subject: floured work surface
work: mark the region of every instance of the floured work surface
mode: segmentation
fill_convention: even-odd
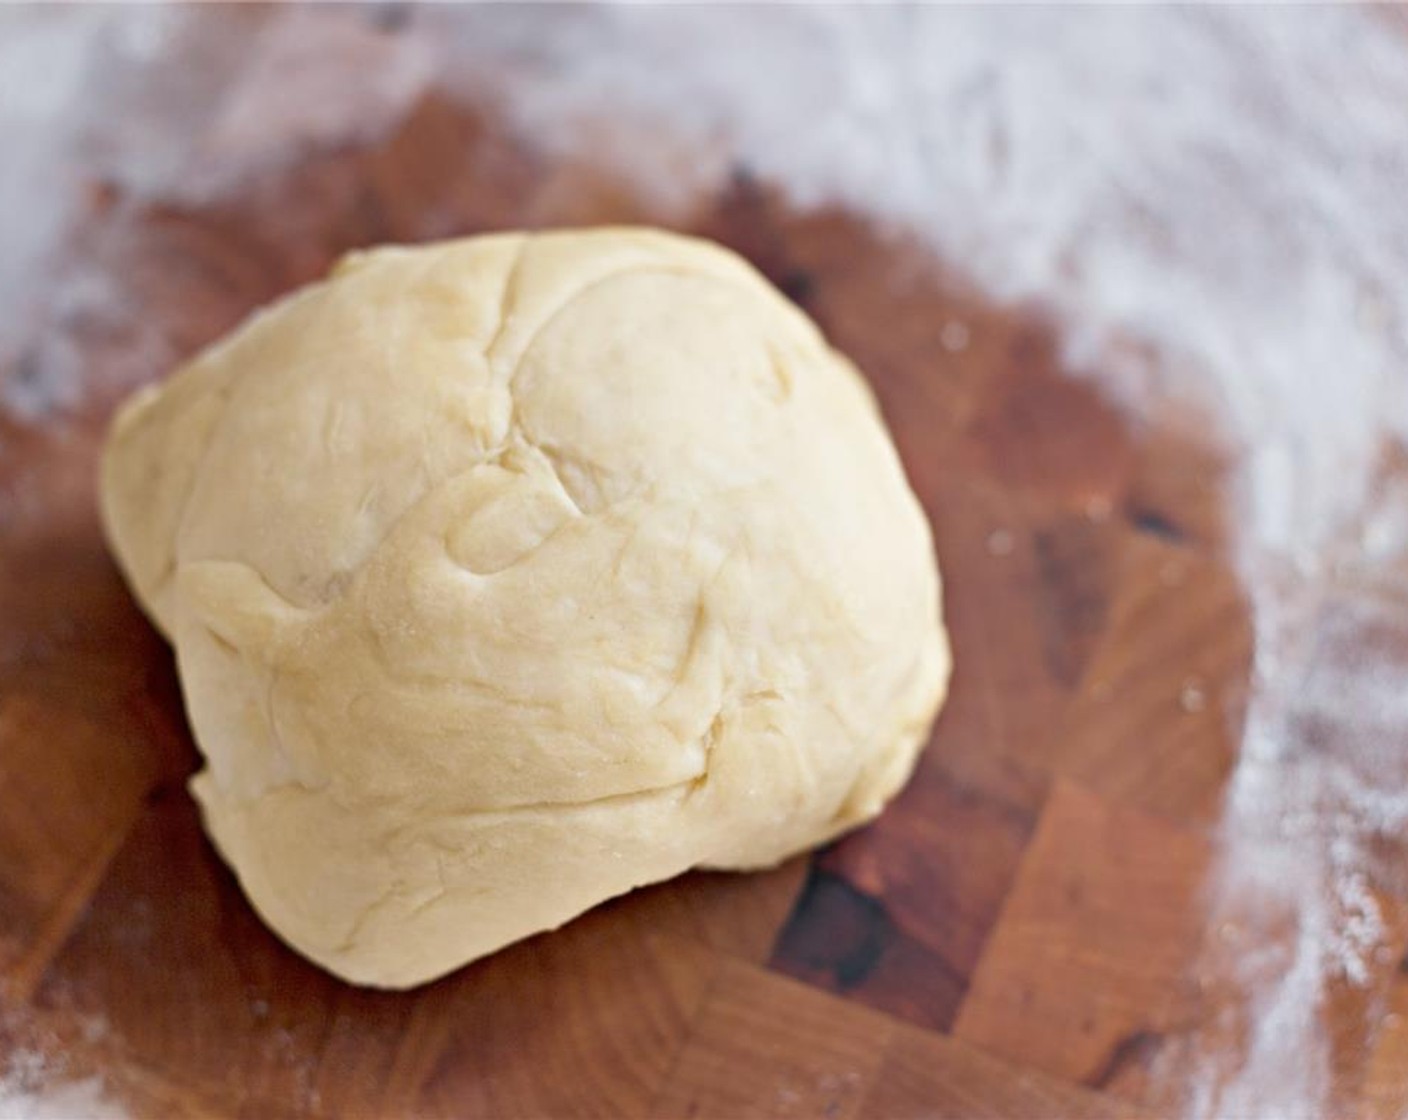
[[[1408,938],[1402,692],[1408,676],[1400,410],[1407,268],[1394,192],[1408,47],[1396,22],[1362,13],[1291,13],[1262,28],[1242,17],[1092,15],[1078,35],[1033,16],[999,22],[970,12],[761,15],[750,40],[777,72],[758,88],[702,59],[713,39],[739,41],[725,14],[227,10],[115,18],[32,14],[10,28],[32,79],[1,119],[27,172],[4,231],[12,246],[0,388],[0,1109],[87,1115],[940,1115],[1399,1114],[1407,1103],[1408,993],[1399,968]],[[874,826],[809,860],[756,876],[697,875],[638,893],[409,995],[358,992],[300,961],[261,926],[205,840],[184,784],[195,764],[168,652],[135,611],[101,545],[92,498],[98,432],[116,400],[353,246],[507,227],[628,221],[665,224],[717,238],[753,259],[869,374],[936,534],[957,667],[951,699],[910,789]],[[794,143],[779,128],[822,103],[792,80],[812,66],[839,108]],[[1083,51],[1122,60],[1087,89]],[[1178,86],[1164,47],[1203,81]],[[683,93],[653,98],[662,68]],[[904,62],[907,41],[939,52]]]

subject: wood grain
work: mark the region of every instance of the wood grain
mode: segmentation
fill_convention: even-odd
[[[155,773],[154,758],[144,742],[117,740],[80,716],[19,694],[0,698],[0,794],[7,809],[0,824],[0,965],[9,993],[23,997],[30,993],[103,875],[118,842],[137,817]],[[65,747],[58,753],[51,749],[55,739]]]
[[[842,1120],[856,1116],[866,1090],[873,1083],[893,1026],[888,1018],[749,966],[729,962],[723,965],[691,1030],[690,1037],[671,1070],[667,1085],[651,1110],[653,1115],[687,1117],[757,1116],[778,1117],[822,1116]]]
[[[1046,1117],[1132,1118],[1141,1112],[1125,1102],[1080,1088],[1020,1066],[1009,1065],[953,1038],[899,1025],[891,1037],[884,1060],[875,1074],[873,1085],[860,1112],[861,1120],[996,1120],[1003,1118]]]
[[[1252,1016],[1231,979],[1246,951],[1224,937],[1209,878],[1216,816],[1245,709],[1253,633],[1246,600],[1225,551],[1228,459],[1197,418],[1175,410],[1136,427],[1092,382],[1063,368],[1054,332],[1038,311],[982,301],[919,247],[840,209],[796,209],[744,167],[681,216],[593,166],[539,151],[494,116],[430,94],[375,142],[306,148],[290,163],[251,166],[240,191],[201,200],[128,196],[119,183],[97,183],[62,267],[120,292],[119,314],[46,307],[0,377],[31,381],[48,412],[0,416],[0,1046],[12,1056],[39,1050],[69,1076],[100,1075],[107,1093],[141,1116],[538,1116],[1097,1117],[1167,1112],[1191,1092],[1194,1056],[1235,1070]],[[632,895],[411,994],[363,993],[336,982],[287,950],[259,922],[204,838],[183,781],[199,763],[185,727],[170,656],[131,604],[104,550],[93,504],[93,466],[104,422],[117,399],[355,246],[512,226],[662,220],[736,246],[807,310],[870,377],[938,542],[957,666],[951,699],[911,785],[878,822],[809,859],[755,876],[695,875]],[[1401,1112],[1407,1005],[1397,952],[1335,998],[1337,1099],[1371,1117]],[[1325,603],[1321,624],[1408,645],[1408,624],[1387,606],[1366,619]],[[1384,895],[1388,940],[1402,947],[1404,904]],[[62,363],[82,371],[81,393],[58,393]],[[1295,934],[1270,920],[1257,933],[1273,950]]]
[[[1206,838],[1128,808],[1108,803],[1082,788],[1062,782],[1055,787],[996,928],[977,967],[954,1034],[1015,1062],[1079,1084],[1101,1087],[1111,1084],[1129,1062],[1146,1062],[1165,1034],[1180,1027],[1188,1016],[1186,979],[1204,927],[1198,901],[1211,851]]]

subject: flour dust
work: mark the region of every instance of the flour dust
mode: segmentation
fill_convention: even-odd
[[[740,161],[804,206],[837,201],[926,241],[943,260],[997,300],[1040,304],[1061,324],[1068,365],[1105,385],[1137,417],[1178,401],[1211,416],[1237,454],[1235,550],[1256,617],[1256,661],[1246,728],[1220,826],[1224,855],[1209,905],[1255,896],[1295,931],[1275,952],[1242,954],[1250,1011],[1241,1066],[1209,1073],[1188,1105],[1195,1114],[1318,1115],[1330,1100],[1332,1057],[1317,1011],[1336,991],[1365,984],[1390,935],[1389,895],[1408,897],[1408,654],[1391,619],[1408,604],[1408,118],[1408,34],[1392,13],[1368,8],[1103,9],[793,6],[734,10],[687,6],[415,9],[403,34],[383,34],[352,8],[227,11],[216,24],[185,9],[19,11],[0,18],[0,126],[16,176],[0,178],[2,349],[83,201],[87,175],[161,198],[232,189],[231,170],[202,157],[213,136],[248,165],[279,158],[257,125],[269,104],[299,104],[298,142],[333,145],[391,118],[431,83],[507,113],[535,145],[607,162],[668,209],[720,184]],[[24,421],[72,406],[79,373],[55,361],[52,374],[0,389],[0,409]],[[53,297],[99,307],[117,298],[80,271],[55,277]],[[967,346],[965,326],[945,326],[944,346]],[[1205,701],[1194,680],[1179,699],[1187,711]],[[336,39],[338,50],[308,53],[319,35]],[[175,56],[200,65],[154,65]]]

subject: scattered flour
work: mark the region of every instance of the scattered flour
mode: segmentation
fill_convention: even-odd
[[[7,147],[6,174],[0,177],[0,215],[26,215],[23,221],[8,218],[3,225],[5,252],[0,268],[0,300],[7,306],[23,296],[22,280],[39,262],[62,230],[75,184],[67,163],[85,119],[74,110],[80,105],[89,63],[112,24],[107,19],[70,20],[48,8],[9,9],[0,20],[0,133]]]
[[[47,1056],[42,1051],[21,1047],[0,1059],[0,1117],[4,1120],[126,1120],[128,1113],[107,1096],[102,1079],[97,1076],[77,1079],[66,1077],[65,1062]]]
[[[1241,463],[1238,557],[1254,607],[1257,649],[1251,708],[1221,827],[1226,851],[1215,893],[1230,899],[1256,892],[1295,926],[1288,954],[1248,960],[1251,1034],[1241,1069],[1211,1071],[1191,1105],[1197,1114],[1316,1116],[1330,1099],[1330,1047],[1317,1018],[1334,984],[1362,985],[1388,931],[1370,877],[1402,893],[1408,886],[1408,661],[1365,632],[1354,608],[1366,580],[1378,584],[1373,603],[1408,598],[1408,524],[1402,477],[1383,475],[1408,421],[1408,35],[1366,8],[1071,10],[832,7],[751,14],[745,36],[719,11],[640,8],[582,11],[550,21],[529,10],[508,19],[469,16],[474,33],[456,38],[461,82],[483,96],[506,70],[517,78],[507,103],[531,135],[572,149],[586,120],[651,121],[692,137],[706,184],[739,157],[805,204],[836,199],[917,231],[998,299],[1041,302],[1064,324],[1068,363],[1106,381],[1136,413],[1175,396],[1219,419]],[[629,153],[622,170],[650,178],[650,148],[625,142],[594,149]],[[1142,342],[1159,360],[1133,366],[1117,340]],[[1178,698],[1188,712],[1206,702],[1194,681]],[[1390,860],[1371,856],[1374,840],[1397,843]],[[654,169],[665,194],[674,165]]]
[[[1388,931],[1379,888],[1408,893],[1408,655],[1379,630],[1386,605],[1408,599],[1408,188],[1408,30],[1373,8],[981,9],[852,6],[717,9],[687,6],[415,9],[408,32],[383,38],[363,12],[340,9],[221,15],[217,32],[182,8],[124,12],[122,23],[96,8],[0,15],[0,129],[19,176],[1,179],[1,224],[0,307],[24,293],[75,200],[77,168],[101,171],[136,189],[181,194],[220,187],[221,167],[187,175],[207,133],[254,150],[262,107],[298,94],[305,140],[332,144],[434,81],[505,108],[537,144],[614,163],[666,206],[719,183],[740,159],[803,205],[838,200],[919,235],[997,299],[1040,302],[1063,323],[1067,362],[1108,384],[1137,413],[1178,397],[1217,417],[1240,462],[1237,555],[1254,608],[1257,640],[1252,699],[1221,826],[1226,850],[1216,895],[1261,898],[1295,928],[1282,949],[1245,953],[1251,1024],[1243,1067],[1198,1087],[1196,1114],[1317,1115],[1329,1100],[1330,1050],[1316,1016],[1334,986],[1364,984]],[[336,37],[359,71],[351,76],[302,47],[313,34]],[[113,122],[118,102],[151,108],[98,135],[93,113]],[[174,44],[201,67],[148,67]],[[1206,703],[1200,682],[1189,681],[1178,700],[1191,713]],[[950,350],[968,345],[967,327],[950,323],[941,339]],[[1136,365],[1120,341],[1133,339],[1158,357]],[[1011,543],[995,533],[987,547],[1000,557]],[[658,147],[661,124],[679,146]],[[343,103],[364,79],[376,88]]]
[[[46,308],[54,316],[86,313],[121,318],[121,293],[113,291],[110,277],[77,264],[58,279],[46,268],[78,212],[102,189],[190,204],[237,187],[240,181],[308,146],[336,146],[373,133],[401,115],[430,79],[431,54],[408,39],[385,34],[354,7],[313,12],[294,7],[276,16],[253,5],[196,10],[178,5],[109,7],[0,5],[0,135],[6,147],[6,174],[0,176],[0,348],[0,363],[10,359],[41,291],[48,298],[57,279],[57,303]],[[84,386],[80,355],[60,333],[45,340],[35,366],[0,382],[0,410],[27,422],[78,404]],[[276,111],[283,126],[271,132],[258,126]]]

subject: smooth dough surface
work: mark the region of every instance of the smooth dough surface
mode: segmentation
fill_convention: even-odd
[[[769,865],[873,817],[908,777],[945,691],[950,666],[930,534],[866,384],[809,321],[741,259],[714,244],[655,231],[625,228],[491,236],[350,254],[322,281],[276,304],[120,409],[105,452],[100,500],[111,542],[137,598],[175,647],[188,714],[207,767],[191,781],[209,832],[265,921],[293,947],[347,980],[392,988],[422,983],[621,893],[699,867],[744,869]]]

